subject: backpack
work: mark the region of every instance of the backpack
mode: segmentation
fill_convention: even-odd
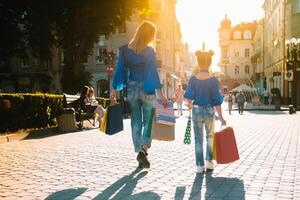
[[[245,101],[245,97],[243,93],[239,94],[237,98],[237,102],[242,103]]]
[[[228,98],[228,102],[232,102],[233,101],[233,97],[232,94],[229,94]]]

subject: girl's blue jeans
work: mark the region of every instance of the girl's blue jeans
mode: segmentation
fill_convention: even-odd
[[[149,95],[144,93],[144,82],[128,81],[127,98],[130,106],[131,112],[131,123],[132,135],[132,139],[134,146],[135,152],[139,152],[143,145],[151,146],[151,138],[145,136],[152,123],[152,109],[154,108],[154,104],[156,97],[154,94]]]
[[[206,160],[212,160],[212,156],[213,140],[215,128],[214,107],[212,106],[199,106],[195,105],[193,106],[192,115],[194,132],[195,144],[196,165],[199,166],[204,166],[203,145],[204,131],[204,127],[206,131],[206,142],[207,140],[206,149]]]

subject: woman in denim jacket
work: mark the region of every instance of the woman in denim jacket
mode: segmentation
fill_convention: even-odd
[[[119,56],[112,85],[113,89],[112,89],[110,98],[115,102],[116,92],[125,88],[127,83],[127,99],[129,103],[131,111],[131,119],[132,139],[135,151],[138,153],[137,160],[139,163],[139,167],[144,168],[150,168],[150,163],[147,157],[148,153],[147,152],[151,145],[151,138],[146,137],[149,127],[150,129],[149,122],[151,121],[152,111],[156,97],[156,93],[166,106],[167,104],[167,100],[164,96],[161,89],[162,85],[160,81],[157,69],[156,58],[154,49],[150,45],[154,40],[156,30],[155,25],[147,21],[141,24],[137,29],[133,38],[128,44],[121,47],[119,52]],[[127,63],[128,72],[125,69],[125,63]]]
[[[190,79],[184,96],[187,100],[188,108],[192,110],[192,115],[194,132],[195,142],[196,166],[196,173],[203,173],[205,169],[204,165],[203,146],[203,126],[205,127],[206,133],[206,139],[207,143],[206,148],[206,171],[209,172],[214,169],[214,164],[212,161],[212,150],[213,140],[215,129],[215,112],[214,108],[216,108],[219,117],[223,125],[227,124],[222,115],[221,105],[223,101],[222,96],[220,92],[220,85],[218,81],[215,77],[211,76],[209,72],[209,68],[211,64],[212,51],[206,52],[197,51],[196,53],[198,64],[197,71]]]

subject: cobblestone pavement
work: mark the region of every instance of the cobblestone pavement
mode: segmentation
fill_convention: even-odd
[[[230,200],[249,199],[261,199],[265,200],[280,199],[300,199],[300,114],[290,115],[286,112],[272,111],[249,111],[240,116],[235,110],[230,117],[225,113],[228,124],[234,127],[240,155],[240,160],[228,165],[218,165],[212,174],[196,175],[195,168],[194,144],[184,145],[182,141],[187,120],[185,116],[178,118],[176,126],[176,141],[172,142],[153,141],[149,154],[151,165],[149,170],[136,170],[136,155],[133,150],[129,128],[130,120],[125,120],[126,131],[113,136],[109,136],[99,133],[97,129],[59,135],[47,138],[8,142],[0,145],[0,199],[12,200],[17,199],[53,199],[57,200],[72,199],[80,200],[89,199],[140,199],[144,200],[159,199],[174,199],[178,200],[187,199],[226,199]]]

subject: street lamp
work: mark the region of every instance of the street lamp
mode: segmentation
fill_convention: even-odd
[[[102,59],[105,65],[107,74],[108,88],[108,96],[111,94],[109,94],[110,92],[110,80],[113,73],[114,64],[115,64],[116,53],[115,53],[112,51],[107,51],[107,49],[101,49],[100,51],[100,55],[101,61]]]
[[[300,63],[299,65],[300,59],[300,38],[290,38],[292,39],[288,39],[285,41],[286,47],[286,51],[287,49],[286,55],[287,61],[286,59],[287,65],[287,73],[291,76],[289,80],[290,81],[292,81],[292,103],[294,108],[297,108],[297,71],[300,71]]]

